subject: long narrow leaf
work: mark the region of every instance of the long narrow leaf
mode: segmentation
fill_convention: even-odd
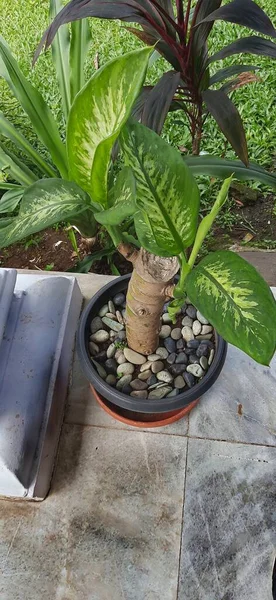
[[[14,126],[4,115],[1,111],[0,114],[0,133],[15,143],[17,147],[25,153],[39,168],[42,174],[51,177],[56,177],[56,173],[54,170],[43,158],[33,147],[28,141]]]
[[[32,184],[36,181],[37,177],[22,163],[20,163],[19,159],[11,155],[11,153],[0,143],[0,170],[9,175],[10,178],[13,179],[24,186],[28,186]]]
[[[236,179],[243,181],[248,181],[253,180],[261,183],[271,188],[276,190],[276,175],[267,171],[257,164],[250,162],[247,168],[241,161],[235,160],[230,160],[206,155],[202,156],[192,156],[184,157],[184,160],[194,175],[199,176],[204,175],[221,179],[224,179],[230,176],[234,173]]]
[[[0,190],[18,190],[22,187],[21,186],[17,184],[7,183],[9,182],[4,182],[0,181]]]
[[[252,0],[233,0],[233,1],[219,8],[204,18],[204,23],[212,21],[221,20],[244,26],[258,32],[276,38],[276,31],[270,19],[257,3]]]
[[[276,59],[276,44],[269,40],[256,36],[250,36],[243,38],[239,39],[228,45],[217,52],[213,55],[209,57],[208,64],[212,63],[215,61],[220,60],[233,55],[243,53],[247,53],[255,55],[264,56],[268,56]]]
[[[228,67],[227,67],[220,70],[211,77],[209,83],[210,86],[225,80],[235,75],[247,72],[255,71],[259,69],[260,67],[252,65],[233,65]]]
[[[242,120],[238,111],[234,104],[222,90],[206,90],[203,94],[203,98],[209,111],[218,124],[221,130],[232,146],[240,159],[248,166],[248,154],[246,138]]]
[[[16,190],[12,189],[7,191],[0,199],[0,214],[13,212],[18,205],[22,197],[25,190],[24,186],[20,186],[20,188]]]
[[[68,26],[66,24],[60,28],[52,45],[52,52],[53,60],[56,70],[62,101],[65,119],[67,120],[71,104],[70,99],[70,81],[69,58],[70,38]],[[63,7],[62,3],[58,0],[50,0],[50,19],[53,20]]]
[[[141,122],[160,135],[173,98],[180,81],[180,73],[172,71],[163,74],[163,75],[156,85],[153,88],[148,95],[144,105]]]
[[[62,177],[66,178],[67,174],[67,164],[65,147],[61,140],[57,125],[49,108],[38,90],[28,82],[19,68],[17,63],[3,39],[0,36],[0,56],[4,64],[4,69],[1,68],[2,63],[0,62],[0,76],[4,77],[12,91],[29,117],[38,136],[48,150],[54,163],[58,169]]]
[[[76,21],[71,24],[71,33],[70,56],[70,79],[71,103],[73,103],[75,97],[85,84],[85,74],[84,70],[85,62],[89,49],[92,40],[90,28],[88,20],[82,20]]]

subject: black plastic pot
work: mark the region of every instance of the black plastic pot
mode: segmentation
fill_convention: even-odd
[[[227,350],[227,343],[216,333],[216,349],[213,361],[207,373],[201,381],[192,388],[177,395],[176,397],[150,400],[134,398],[122,393],[108,384],[99,376],[90,359],[89,348],[90,325],[91,321],[98,313],[101,307],[105,304],[115,295],[120,292],[125,292],[131,275],[126,275],[110,282],[95,294],[83,312],[81,318],[77,336],[77,349],[83,371],[90,382],[100,395],[113,404],[124,409],[141,413],[166,413],[184,408],[207,392],[217,379],[221,371],[225,361]]]

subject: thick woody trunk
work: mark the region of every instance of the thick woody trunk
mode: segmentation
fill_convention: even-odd
[[[148,355],[154,352],[158,346],[160,326],[160,319],[163,309],[164,303],[172,296],[173,284],[173,279],[179,268],[178,258],[165,258],[156,256],[143,249],[139,251],[129,252],[125,252],[125,248],[119,247],[120,252],[133,263],[134,267],[127,294],[126,321],[126,327],[127,339],[129,347],[136,351],[145,355]]]

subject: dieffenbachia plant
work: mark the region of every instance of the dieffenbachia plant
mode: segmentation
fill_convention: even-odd
[[[132,262],[134,267],[127,295],[127,333],[129,346],[145,354],[151,354],[157,347],[161,313],[165,301],[172,299],[170,311],[174,317],[188,294],[193,303],[208,319],[222,336],[262,364],[268,365],[275,351],[276,331],[270,325],[276,321],[276,305],[269,287],[253,267],[234,253],[226,251],[212,253],[195,266],[199,250],[218,212],[226,199],[231,178],[225,181],[211,211],[198,225],[200,196],[198,187],[192,173],[179,152],[150,129],[130,119],[130,114],[144,81],[151,49],[145,48],[115,59],[99,70],[77,95],[69,113],[67,141],[68,180],[48,179],[37,181],[25,191],[18,216],[0,230],[0,248],[44,228],[46,222],[62,219],[61,204],[68,218],[78,219],[88,226],[93,218],[106,227],[117,249]],[[131,245],[122,232],[121,224],[129,217],[133,219],[140,248]],[[115,177],[110,168],[111,150],[118,139],[124,164]],[[173,281],[179,270],[180,274],[178,284]]]

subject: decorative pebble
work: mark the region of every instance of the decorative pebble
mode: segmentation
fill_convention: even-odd
[[[94,342],[90,341],[89,344],[89,350],[92,355],[96,355],[99,351],[99,348]]]
[[[148,394],[146,390],[135,390],[130,393],[130,396],[140,398],[147,398],[148,396]]]
[[[171,334],[171,338],[174,340],[179,340],[181,337],[181,329],[179,328],[174,328],[173,330],[172,328]]]
[[[202,327],[201,323],[197,320],[196,319],[193,323],[192,329],[195,336],[199,335],[201,332]]]
[[[191,374],[193,373],[185,372],[183,375],[183,377],[189,388],[193,387],[194,386],[196,382],[195,377]]]
[[[115,375],[117,372],[117,363],[115,359],[114,358],[110,358],[106,360],[105,364],[105,368],[107,372],[107,373]]]
[[[119,293],[114,296],[113,301],[114,305],[118,306],[122,305],[125,301],[125,295],[123,293]]]
[[[150,386],[155,385],[158,381],[155,375],[154,374],[150,374],[152,375],[148,378],[147,382],[148,386]]]
[[[176,343],[171,337],[167,337],[169,338],[164,339],[164,345],[169,354],[170,354],[176,351]]]
[[[181,374],[175,378],[174,383],[175,388],[180,389],[184,388],[186,384]]]
[[[152,363],[151,364],[151,369],[154,374],[156,374],[164,369],[164,365],[162,361],[156,361]]]
[[[191,340],[187,342],[187,348],[190,349],[197,349],[200,343],[198,340]]]
[[[206,371],[208,366],[208,361],[206,357],[204,356],[202,356],[199,360],[199,362],[202,368]]]
[[[124,347],[124,354],[126,359],[131,363],[135,365],[141,365],[147,362],[147,361],[146,357],[136,352],[131,349],[126,347],[125,349]]]
[[[171,323],[172,322],[172,318],[171,317],[168,313],[164,313],[162,316],[162,322],[165,324]]]
[[[106,331],[102,329],[100,330],[99,330],[91,336],[91,339],[93,342],[102,343],[108,340],[109,338],[109,333]]]
[[[106,356],[106,351],[102,351],[100,352],[95,356],[95,360],[96,360],[101,363],[106,361],[107,355]]]
[[[171,332],[171,327],[168,325],[163,325],[161,328],[159,335],[160,338],[164,339],[169,337]]]
[[[195,355],[197,354],[193,354],[189,355],[189,363],[192,364],[199,364],[200,360],[198,359],[200,358]]]
[[[119,376],[122,375],[129,375],[133,373],[134,371],[134,365],[130,363],[126,362],[127,363],[119,364],[119,366],[117,368],[117,373]]]
[[[185,352],[181,352],[177,355],[176,360],[176,364],[187,364],[188,362],[188,358]]]
[[[150,379],[151,373],[151,371],[149,370],[145,370],[147,371],[144,371],[138,374],[138,378],[143,381],[146,381],[149,377]]]
[[[98,361],[93,360],[92,361],[95,366],[98,373],[101,378],[106,379],[107,375],[106,371],[105,370],[102,365],[97,362]]]
[[[160,360],[160,355],[156,353],[157,354],[152,354],[147,356],[148,361],[152,363],[153,362],[158,361],[156,360]]]
[[[203,335],[201,334],[197,336],[197,339],[200,340],[211,340],[212,336],[212,334],[207,334]]]
[[[121,389],[126,385],[130,384],[130,382],[132,379],[132,374],[126,374],[117,381],[116,387],[117,389]]]
[[[180,351],[184,349],[184,340],[182,339],[178,340],[176,343],[176,347],[178,351]]]
[[[110,335],[109,333],[110,340],[114,340],[116,337],[116,332],[112,330],[110,330]]]
[[[143,390],[147,389],[148,386],[146,382],[141,380],[137,378],[130,382],[132,389],[136,391]]]
[[[195,307],[191,305],[189,305],[186,310],[186,314],[192,319],[196,319],[197,313],[197,311]]]
[[[187,342],[194,339],[194,335],[193,332],[191,328],[187,326],[184,326],[182,330],[182,335],[183,339]]]
[[[109,327],[111,329],[116,332],[122,331],[124,328],[124,326],[116,321],[115,321],[106,316],[102,318],[103,323]]]
[[[108,374],[110,375],[107,375],[106,379],[106,383],[107,383],[112,386],[116,385],[116,380],[117,382],[116,377],[112,374]]]
[[[173,364],[170,368],[171,373],[175,376],[181,375],[186,369],[186,365],[182,363],[183,364]]]
[[[124,355],[123,351],[121,351],[117,354],[116,352],[115,357],[115,358],[117,362],[119,365],[122,364],[126,363],[127,361]]]
[[[96,333],[98,330],[102,329],[102,321],[100,317],[98,316],[96,316],[92,321],[90,326],[90,330],[92,334]]]
[[[122,323],[120,324],[124,325],[124,320],[120,312],[121,311],[116,310],[116,317],[119,323]]]
[[[113,314],[114,316],[115,314],[115,308],[114,304],[112,300],[111,299],[108,303],[108,308],[109,312]]]
[[[211,349],[210,354],[208,361],[208,362],[209,367],[212,363],[214,356],[215,352],[214,349]]]
[[[124,394],[130,395],[132,391],[133,391],[131,386],[129,385],[131,384],[124,384],[124,385],[121,390]],[[127,377],[129,376],[124,376]]]
[[[157,373],[157,378],[158,380],[166,383],[170,383],[173,379],[172,375],[167,371],[165,370],[163,370]]]
[[[156,353],[159,357],[165,360],[168,356],[168,354],[169,354],[167,349],[163,347],[159,347],[158,349],[157,347]]]
[[[183,328],[185,326],[187,326],[191,328],[192,328],[193,322],[193,321],[189,316],[185,316],[182,321]]]
[[[213,327],[209,325],[203,325],[202,327],[201,334],[204,335],[211,333],[213,331]]]
[[[140,372],[143,372],[151,369],[152,363],[148,361],[143,364],[142,364],[140,368]]]
[[[170,354],[167,358],[167,363],[171,365],[175,362],[177,356],[176,353],[174,353]]]
[[[115,343],[111,343],[107,349],[106,354],[107,354],[107,358],[113,358],[116,352],[116,347]]]
[[[201,342],[196,351],[196,353],[199,358],[203,356],[207,356],[208,354],[208,347],[205,343]]]
[[[204,372],[202,368],[199,364],[191,364],[187,366],[187,372],[192,374],[193,375],[198,378],[201,378],[204,374]]]
[[[107,312],[109,312],[108,306],[107,304],[105,305],[100,309],[99,313],[99,317],[103,317],[105,316]]]
[[[116,337],[116,340],[119,341],[124,341],[126,338],[126,334],[125,330],[120,330],[122,331],[119,331]]]
[[[201,323],[204,325],[208,325],[209,323],[207,319],[198,311],[196,313],[196,317],[200,322]]]
[[[107,313],[106,313],[105,317],[108,318],[112,319],[113,320],[117,320],[116,316],[115,315],[115,314],[109,312]]]
[[[167,395],[168,398],[177,396],[179,392],[180,391],[176,388],[175,388],[168,394]]]
[[[168,386],[164,386],[166,387],[158,388],[157,388],[153,390],[148,394],[148,398],[151,399],[161,399],[165,397],[169,393],[172,391],[172,388]]]

